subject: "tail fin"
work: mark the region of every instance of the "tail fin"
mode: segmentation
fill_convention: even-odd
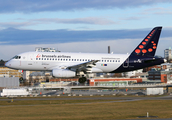
[[[131,54],[131,55],[142,56],[154,56],[155,54],[159,39],[162,27],[155,27],[143,40],[136,48]]]

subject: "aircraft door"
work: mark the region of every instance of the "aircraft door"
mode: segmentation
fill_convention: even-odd
[[[31,54],[29,54],[27,58],[29,59],[27,59],[28,65],[33,65],[33,55]]]
[[[124,69],[125,68],[128,68],[129,66],[129,57],[128,57],[123,64]]]
[[[20,61],[19,66],[23,65],[20,63],[22,63],[21,58],[21,56],[19,56],[19,57],[19,63]]]

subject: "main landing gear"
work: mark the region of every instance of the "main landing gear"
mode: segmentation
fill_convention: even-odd
[[[87,79],[85,78],[87,77],[80,77],[79,79],[79,83],[85,83]]]

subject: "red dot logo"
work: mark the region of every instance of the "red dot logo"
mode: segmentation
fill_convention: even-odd
[[[155,43],[152,45],[156,46],[156,43]]]
[[[143,45],[146,45],[146,42],[142,42]]]
[[[142,49],[145,47],[142,45],[140,45],[139,48]]]
[[[145,41],[148,41],[148,39],[145,39]]]
[[[156,49],[156,46],[153,46],[153,49]]]
[[[150,42],[153,43],[154,43],[154,41]]]
[[[147,51],[148,50],[144,49],[143,48],[142,53],[147,53]]]
[[[149,36],[146,38],[151,38]]]
[[[135,51],[137,54],[141,52],[139,51],[141,50],[137,49]]]
[[[151,48],[149,48],[148,51],[151,52],[154,50]]]

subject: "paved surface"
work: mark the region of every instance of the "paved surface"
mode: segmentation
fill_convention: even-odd
[[[165,119],[152,118],[153,119],[149,118],[147,118],[143,119],[145,118],[141,118],[139,119],[126,119],[129,120],[172,120],[172,118],[165,118],[167,119],[163,118]]]
[[[93,95],[110,95],[115,94],[126,95],[124,94],[130,95],[137,94],[141,95],[145,95],[146,93],[146,91],[144,90],[130,90],[126,91],[126,89],[117,90],[113,89],[115,90],[103,89],[90,89],[86,90],[72,90],[67,93],[79,95],[87,95],[85,96]],[[53,95],[51,96],[56,95],[54,96],[61,94],[63,94],[64,91],[62,90],[37,90],[32,92],[39,94],[40,93],[42,93],[42,95]]]
[[[121,100],[122,102],[126,101],[130,101],[143,100],[172,100],[172,96],[168,96],[154,97],[146,96],[148,97],[138,97],[140,96],[135,97],[131,97],[127,96],[128,97],[121,96],[123,97],[118,96],[120,97],[114,96],[115,97],[111,96],[112,97],[106,96],[98,96],[94,97],[96,96],[90,97],[92,96],[77,97],[79,96],[75,97],[73,97],[67,96],[69,97],[64,96],[66,97],[54,97],[56,98],[51,97],[47,98],[49,97],[42,97],[36,98],[32,97],[24,98],[14,98],[15,102],[17,100],[21,101],[19,100],[27,100],[25,101],[30,100]],[[9,101],[9,98],[5,99],[0,99],[0,101]],[[116,102],[118,101],[113,101]]]

